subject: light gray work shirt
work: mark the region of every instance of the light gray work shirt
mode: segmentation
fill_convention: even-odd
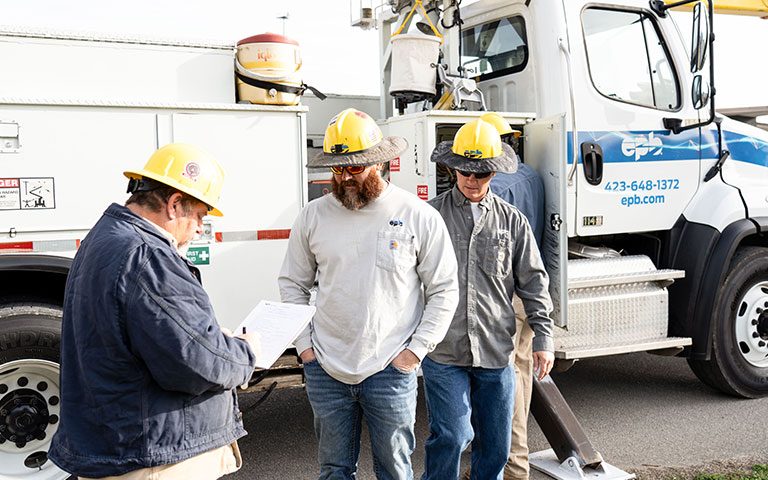
[[[312,288],[317,278],[316,312],[310,324],[294,342],[299,353],[312,347],[320,365],[329,375],[343,383],[354,385],[383,370],[406,348],[421,360],[442,340],[450,324],[459,296],[456,259],[445,225],[438,212],[414,195],[389,183],[380,196],[364,207],[354,211],[348,210],[331,194],[312,201],[301,211],[291,231],[285,258],[278,280],[282,302],[308,305]]]
[[[513,293],[517,293],[524,305],[528,322],[534,332],[533,351],[553,351],[552,321],[549,315],[552,310],[552,303],[548,290],[548,278],[529,223],[520,211],[489,191],[479,203],[482,215],[474,222],[469,200],[455,187],[428,202],[441,213],[449,232],[457,258],[460,295],[459,304],[445,339],[427,356],[434,361],[443,364],[489,368],[503,368],[512,364],[514,360],[515,313],[513,307]]]

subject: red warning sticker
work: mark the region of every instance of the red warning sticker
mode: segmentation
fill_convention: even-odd
[[[50,177],[44,177],[42,178],[0,178],[0,210],[54,209],[55,205],[54,178]]]

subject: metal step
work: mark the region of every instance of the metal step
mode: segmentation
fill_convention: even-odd
[[[685,272],[681,270],[666,269],[643,272],[625,273],[609,275],[586,277],[575,279],[569,279],[568,286],[569,290],[574,289],[605,286],[612,286],[632,283],[653,282],[659,282],[663,283],[665,287],[672,283],[674,279],[685,277]]]
[[[637,256],[568,260],[568,313],[566,329],[556,329],[554,336],[556,357],[563,360],[678,347],[690,345],[690,339],[680,338],[668,338],[668,287],[675,279],[684,277],[686,272],[679,270],[658,270],[648,256]]]
[[[559,359],[568,360],[572,360],[628,353],[666,349],[678,347],[682,348],[692,344],[692,339],[688,337],[662,337],[664,338],[651,339],[628,344],[613,344],[597,345],[581,348],[558,350],[555,351],[555,357]]]

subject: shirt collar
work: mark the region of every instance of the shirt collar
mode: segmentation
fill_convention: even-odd
[[[127,221],[137,226],[150,233],[155,233],[166,239],[182,258],[186,260],[186,251],[188,247],[179,249],[177,240],[171,233],[144,217],[135,213],[127,207],[114,203],[106,209],[105,214]],[[150,224],[152,228],[148,228]]]
[[[169,232],[163,228],[151,221],[147,220],[163,237],[170,241],[171,245],[179,252],[179,247],[178,242],[174,236]]]
[[[469,204],[470,202],[459,189],[457,185],[454,185],[451,193],[455,206],[460,207],[466,204]],[[480,206],[486,209],[490,209],[491,198],[493,194],[490,189],[479,203],[479,207]]]

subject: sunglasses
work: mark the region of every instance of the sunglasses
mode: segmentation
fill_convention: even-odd
[[[365,170],[366,166],[350,166],[344,167],[334,166],[329,168],[333,173],[337,175],[341,175],[345,169],[351,175],[356,175],[361,173]]]
[[[455,170],[464,177],[469,177],[474,174],[475,178],[478,179],[483,179],[488,177],[494,172],[482,172],[484,173],[468,172],[459,170]]]

